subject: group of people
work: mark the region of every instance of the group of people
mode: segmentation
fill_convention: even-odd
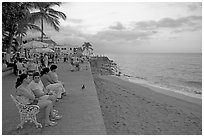
[[[76,57],[72,57],[70,61],[71,64],[74,68],[73,67],[71,71],[76,71],[74,70],[80,71],[80,66],[81,62],[82,64],[87,62],[88,61],[88,57],[80,57],[82,58]],[[87,70],[87,67],[86,68]]]
[[[49,67],[51,68],[46,67],[40,72],[34,72],[31,78],[28,74],[24,73],[20,75],[19,76],[16,82],[16,97],[19,102],[26,105],[37,105],[41,108],[45,108],[45,126],[53,126],[57,125],[56,119],[57,121],[63,117],[57,113],[59,112],[55,109],[54,109],[56,102],[63,98],[62,97],[67,95],[67,93],[64,86],[64,83],[58,80],[58,76],[56,72],[58,66],[53,64]]]

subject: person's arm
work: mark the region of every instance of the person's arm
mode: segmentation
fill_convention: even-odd
[[[56,83],[51,79],[50,75],[46,75],[46,80],[47,80],[52,84]]]
[[[17,89],[17,93],[18,92],[22,95],[32,100],[36,99],[35,98],[34,94],[32,94],[27,91],[25,90],[27,89],[19,88],[21,89]]]
[[[44,95],[45,95],[47,94],[41,91],[39,90],[41,89],[34,89],[36,90],[32,90],[36,97],[38,98]]]
[[[41,80],[40,81],[39,83],[42,88],[44,93],[47,94],[49,94],[49,92],[44,86]]]
[[[54,74],[50,74],[50,77],[53,82],[54,83],[58,83],[58,81],[55,75]]]
[[[40,90],[41,89],[35,86],[37,85],[33,85],[31,82],[29,86],[30,89],[38,99],[40,97],[44,95],[46,94]]]
[[[53,79],[55,83],[56,83],[60,82],[58,80],[58,75],[56,73],[53,75]]]

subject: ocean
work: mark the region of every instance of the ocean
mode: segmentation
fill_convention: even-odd
[[[129,80],[131,82],[145,84],[152,86],[169,90],[174,92],[178,92],[190,96],[195,97],[202,98],[202,53],[138,53],[136,54],[110,54],[106,55],[117,64],[118,69],[121,73],[122,77]]]

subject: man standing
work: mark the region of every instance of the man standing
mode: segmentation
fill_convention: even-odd
[[[45,54],[44,59],[44,63],[45,67],[48,67],[48,56],[49,55]]]

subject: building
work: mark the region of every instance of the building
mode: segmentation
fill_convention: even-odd
[[[55,46],[55,51],[58,52],[66,54],[73,55],[81,56],[83,52],[81,47],[77,47],[77,45],[65,44],[67,45],[59,45]]]
[[[64,45],[59,45],[55,46],[55,49],[54,50],[59,53],[64,53],[65,54],[69,53],[68,47]]]

